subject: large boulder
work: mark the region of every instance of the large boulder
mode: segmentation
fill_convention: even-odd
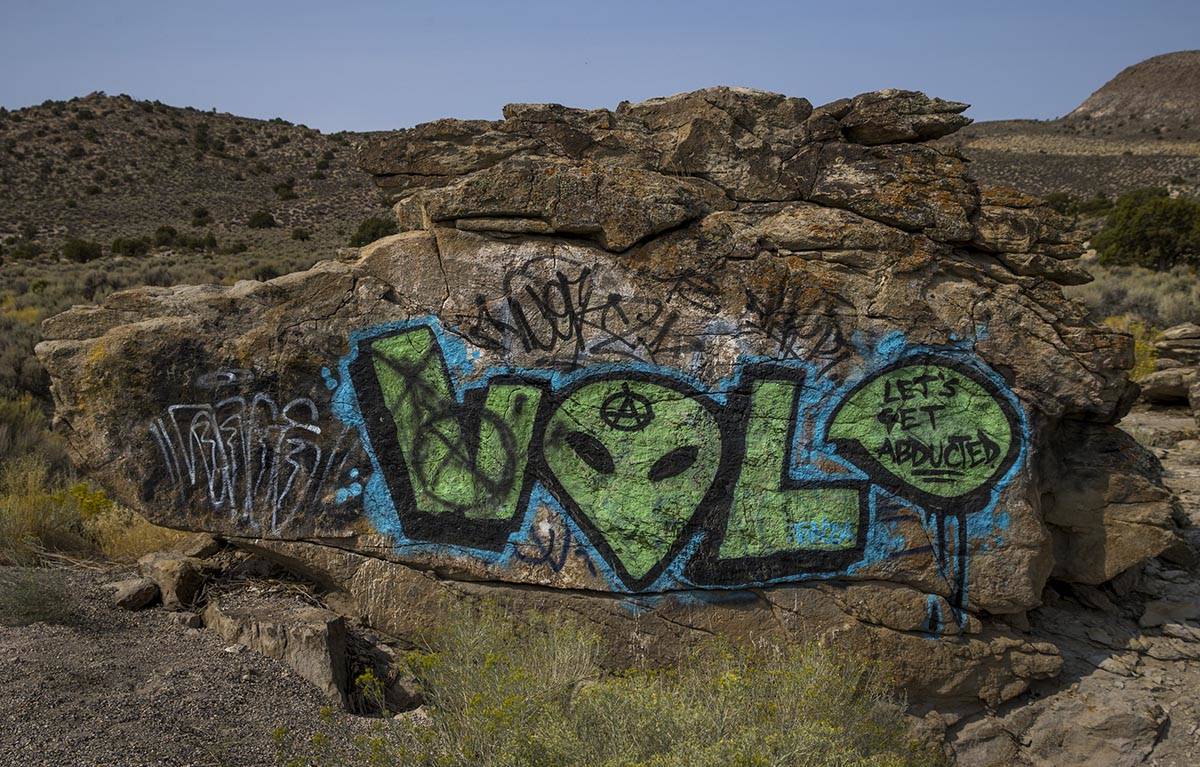
[[[1054,211],[1010,189],[980,190],[961,156],[923,143],[964,125],[963,106],[904,91],[884,91],[813,108],[806,100],[742,89],[718,88],[601,110],[511,104],[500,121],[441,121],[373,139],[362,150],[363,166],[393,198],[402,231],[344,258],[265,282],[130,290],[47,320],[38,353],[53,379],[58,415],[81,465],[117,497],[159,523],[253,544],[346,591],[375,624],[403,634],[431,616],[440,598],[494,598],[520,609],[565,608],[593,620],[634,656],[667,656],[703,636],[824,636],[895,661],[914,691],[1000,702],[1058,669],[1054,647],[1027,643],[990,617],[1037,607],[1050,573],[1092,584],[1172,543],[1171,502],[1148,455],[1135,444],[1116,444],[1115,425],[1136,395],[1131,338],[1093,323],[1059,288],[1087,278],[1073,262],[1081,243]],[[1094,566],[1062,560],[1104,553]]]

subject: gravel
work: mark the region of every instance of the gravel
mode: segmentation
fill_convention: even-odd
[[[103,584],[129,576],[128,571],[65,571],[70,612],[62,624],[37,623],[23,627],[0,627],[0,745],[0,765],[109,765],[134,766],[276,765],[273,731],[283,726],[296,736],[305,739],[320,727],[319,715],[328,700],[283,665],[250,650],[232,651],[213,632],[188,628],[160,609],[131,613],[116,608]],[[354,730],[368,727],[370,721],[338,713],[334,722]]]

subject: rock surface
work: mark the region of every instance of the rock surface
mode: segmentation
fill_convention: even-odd
[[[129,610],[139,610],[149,606],[159,597],[159,588],[156,582],[149,578],[142,577],[124,580],[109,585],[115,590],[112,597],[114,605]]]
[[[153,582],[161,594],[163,605],[167,610],[183,610],[195,604],[204,586],[204,579],[200,561],[177,552],[155,552],[142,557],[138,563],[138,568],[144,578]]]
[[[563,607],[604,625],[628,654],[668,656],[707,634],[829,637],[898,662],[912,691],[999,704],[1056,672],[1061,662],[1053,644],[1023,640],[991,616],[1017,621],[1039,604],[1049,576],[1095,585],[1177,543],[1172,503],[1153,457],[1114,430],[1135,396],[1130,337],[1093,324],[1059,289],[1087,278],[1073,262],[1081,243],[1054,211],[1013,190],[978,188],[958,154],[923,143],[960,127],[964,106],[905,91],[882,91],[813,108],[806,100],[744,89],[716,88],[599,111],[533,104],[507,106],[501,122],[443,120],[375,139],[362,150],[362,164],[393,199],[403,233],[374,242],[352,258],[263,282],[132,290],[47,320],[38,355],[52,375],[57,413],[80,463],[120,499],[161,523],[257,544],[343,590],[367,614],[400,633],[435,615],[437,598],[494,598],[524,610]]]
[[[1187,570],[1161,558],[1134,567],[1101,588],[1059,585],[1047,591],[1046,605],[1030,612],[1028,628],[1017,633],[1026,641],[1051,641],[1060,648],[1064,661],[1060,677],[1033,684],[1033,695],[1014,706],[967,716],[953,723],[948,737],[959,767],[1093,765],[1191,765],[1200,751],[1200,706],[1194,692],[1200,667],[1200,577],[1193,562]],[[1153,444],[1164,465],[1164,479],[1183,501],[1179,512],[1188,548],[1194,552],[1200,540],[1200,457],[1191,418],[1186,411],[1157,409],[1135,411],[1122,425]],[[1180,434],[1186,439],[1161,439]]]

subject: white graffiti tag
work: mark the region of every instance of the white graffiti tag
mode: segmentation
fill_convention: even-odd
[[[319,497],[328,483],[336,484],[358,443],[347,427],[342,427],[328,450],[321,447],[324,442],[317,405],[308,398],[295,398],[280,408],[269,394],[259,393],[248,397],[232,396],[214,403],[180,404],[168,407],[165,416],[155,419],[149,426],[150,435],[155,439],[171,482],[175,485],[184,504],[198,486],[205,494],[214,511],[227,513],[231,521],[260,528],[267,523],[265,512],[270,510],[269,525],[272,532],[291,521],[306,503]]]

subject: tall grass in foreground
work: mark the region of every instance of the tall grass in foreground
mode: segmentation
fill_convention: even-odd
[[[45,418],[29,397],[15,400],[0,400],[0,565],[37,565],[47,552],[81,556],[101,556],[120,561],[130,561],[147,552],[167,547],[181,538],[178,533],[152,525],[131,511],[116,504],[101,491],[72,478],[64,446],[48,428]]]
[[[601,668],[601,639],[572,619],[552,615],[520,623],[496,607],[451,610],[442,628],[429,637],[427,650],[410,654],[407,664],[425,691],[428,717],[403,716],[378,722],[369,736],[355,735],[327,715],[322,732],[299,744],[282,729],[276,733],[280,764],[290,767],[314,765],[466,767],[899,767],[942,764],[941,755],[913,742],[899,704],[879,667],[815,645],[738,647],[713,642],[670,669],[631,669],[615,674]]]

